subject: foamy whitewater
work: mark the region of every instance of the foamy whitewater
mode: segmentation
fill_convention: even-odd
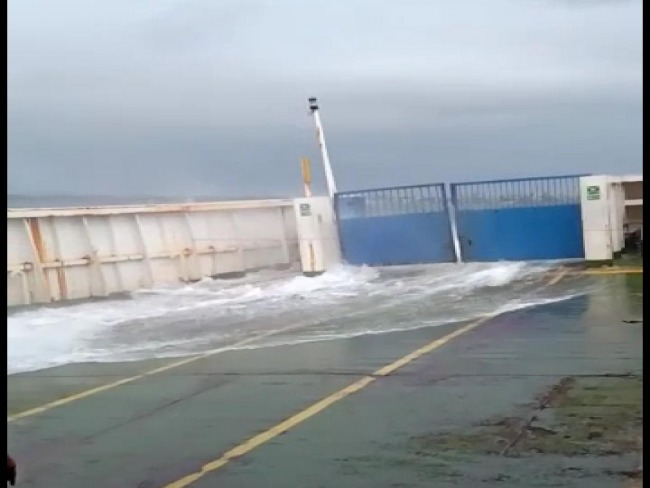
[[[285,272],[259,272],[238,280],[206,280],[191,285],[163,287],[135,292],[130,297],[54,307],[43,307],[8,314],[8,370],[10,374],[81,362],[115,362],[199,354],[220,349],[262,347],[344,338],[434,326],[468,319],[498,311],[507,311],[563,300],[573,296],[570,290],[556,291],[554,295],[537,291],[541,274],[548,271],[548,265],[516,263],[480,264],[476,263],[383,268],[340,267],[316,278],[308,278]]]

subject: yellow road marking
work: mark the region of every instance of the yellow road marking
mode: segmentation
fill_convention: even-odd
[[[218,458],[203,465],[201,469],[167,485],[163,488],[185,488],[209,473],[218,470],[234,459],[243,456],[261,445],[286,432],[294,427],[354,393],[359,391],[376,381],[378,377],[387,376],[399,369],[447,343],[455,338],[476,328],[490,319],[502,314],[502,312],[496,312],[484,316],[438,339],[375,371],[372,375],[366,376],[322,399],[303,410],[261,433],[256,435],[224,453]],[[550,281],[541,288],[557,284],[566,275],[569,270],[565,268],[560,268]]]
[[[637,268],[597,268],[591,269],[573,270],[570,268],[567,269],[567,275],[574,276],[586,276],[609,275],[639,274],[643,274],[643,270],[642,266]]]
[[[353,393],[362,389],[371,383],[375,381],[374,377],[366,376],[329,396],[321,400],[291,417],[267,430],[253,437],[225,453],[219,458],[204,465],[199,472],[196,472],[186,476],[179,480],[165,486],[165,488],[178,488],[185,487],[212,471],[216,470],[229,463],[232,459],[243,456],[257,447],[267,442],[277,436],[287,431],[296,425],[308,419],[323,410]]]
[[[47,411],[91,396],[147,377],[173,369],[240,347],[247,345],[256,340],[274,335],[304,326],[303,324],[294,325],[270,331],[250,337],[229,346],[206,353],[185,358],[145,372],[110,383],[86,390],[77,393],[18,413],[7,417],[7,422],[11,422],[21,419],[39,414]]]
[[[604,275],[631,274],[643,274],[643,267],[637,267],[635,268],[619,268],[591,269],[583,270],[581,274],[588,275]]]
[[[184,488],[211,472],[224,466],[234,459],[243,456],[263,444],[282,434],[341,400],[373,383],[380,376],[386,376],[407,364],[436,349],[453,339],[477,327],[493,316],[486,316],[426,345],[419,349],[374,372],[372,376],[365,376],[359,380],[347,386],[324,398],[267,430],[249,439],[224,453],[221,457],[202,466],[201,469],[165,486],[165,488]]]

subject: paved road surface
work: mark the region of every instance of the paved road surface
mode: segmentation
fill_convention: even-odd
[[[540,397],[566,378],[599,378],[603,375],[642,375],[642,325],[621,322],[642,315],[641,275],[569,276],[550,286],[575,288],[578,281],[585,294],[564,301],[472,322],[323,342],[227,352],[142,377],[136,376],[174,361],[170,359],[132,363],[70,366],[8,377],[8,409],[10,414],[7,445],[19,464],[19,487],[45,488],[264,487],[343,487],[549,486],[622,487],[626,478],[619,472],[632,470],[639,457],[633,448],[620,455],[565,456],[554,453],[499,456],[464,434],[487,420],[533,410]],[[125,378],[133,380],[84,396],[78,393]],[[70,401],[29,412],[33,408],[72,395]]]

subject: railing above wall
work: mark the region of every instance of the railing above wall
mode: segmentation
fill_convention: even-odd
[[[354,191],[339,192],[335,196],[335,205],[339,218],[377,217],[386,216],[447,211],[447,204],[444,184],[429,184],[425,185],[402,186],[390,188],[382,188]]]
[[[504,180],[474,181],[451,184],[451,198],[456,210],[478,210],[525,207],[534,206],[549,206],[573,204],[580,204],[580,190],[579,183],[581,175],[521,178]]]

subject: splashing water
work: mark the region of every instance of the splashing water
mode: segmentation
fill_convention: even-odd
[[[291,275],[285,272],[259,272],[237,280],[206,280],[190,285],[160,288],[135,292],[128,298],[104,300],[59,307],[43,307],[8,314],[8,370],[10,374],[79,362],[113,362],[188,355],[224,348],[245,340],[248,347],[262,347],[319,340],[328,340],[440,325],[498,311],[504,312],[566,298],[566,294],[542,299],[533,297],[522,299],[522,294],[536,286],[550,265],[515,263],[478,264],[474,263],[398,267],[392,268],[339,267],[315,278]]]

